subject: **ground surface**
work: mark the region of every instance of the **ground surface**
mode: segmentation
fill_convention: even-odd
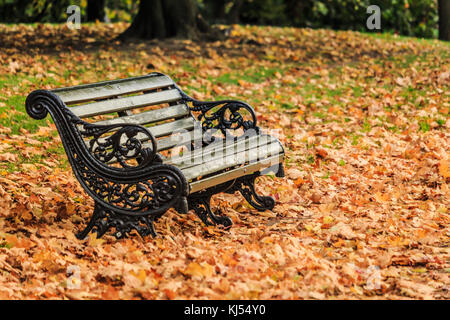
[[[177,40],[121,44],[112,39],[127,26],[97,24],[74,31],[59,26],[0,26],[0,298],[71,299],[143,298],[148,299],[333,299],[337,298],[392,299],[446,299],[450,298],[449,199],[449,112],[450,54],[449,45],[442,42],[324,30],[288,29],[261,27],[234,27],[227,42],[195,43]],[[263,177],[259,179],[258,190],[277,199],[275,210],[260,213],[248,206],[239,195],[216,195],[212,203],[233,219],[235,225],[228,231],[203,226],[194,214],[181,216],[170,210],[157,224],[158,239],[141,239],[137,236],[117,241],[110,236],[79,241],[72,234],[87,222],[93,204],[73,177],[53,124],[49,120],[39,121],[30,119],[23,110],[26,94],[37,88],[51,88],[144,74],[153,71],[170,74],[189,94],[201,99],[237,98],[247,101],[255,107],[261,127],[276,132],[286,148],[286,178]],[[80,289],[70,289],[67,282],[75,280]]]

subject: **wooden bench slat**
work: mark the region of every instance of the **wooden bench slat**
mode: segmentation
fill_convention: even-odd
[[[226,148],[213,153],[204,153],[195,160],[198,162],[193,162],[187,161],[183,163],[179,163],[175,164],[179,169],[184,170],[195,167],[198,167],[192,170],[202,172],[197,175],[206,175],[205,171],[209,167],[214,167],[223,163],[227,163],[233,167],[238,157],[240,162],[242,156],[243,157],[247,156],[250,158],[242,161],[254,161],[265,156],[265,153],[269,150],[277,147],[272,143],[277,143],[276,140],[268,140],[270,141],[261,142],[255,141],[251,143],[246,143],[231,145]]]
[[[73,113],[81,118],[89,117],[121,111],[127,110],[139,107],[147,106],[176,101],[181,98],[179,91],[175,89],[162,91],[135,96],[113,99],[91,103],[89,104],[72,107],[70,109]]]
[[[183,133],[176,135],[171,136],[162,138],[157,140],[157,151],[162,151],[170,149],[178,145],[188,144],[197,140],[201,140],[202,138],[200,134],[200,136],[196,136],[194,131],[188,131],[190,132]],[[145,148],[146,144],[144,144]]]
[[[172,106],[155,110],[146,111],[141,113],[136,114],[132,114],[128,116],[124,116],[113,119],[100,121],[95,123],[101,125],[120,124],[124,124],[128,123],[144,125],[145,124],[150,124],[155,122],[164,121],[173,118],[181,118],[190,115],[190,111],[188,106],[184,104],[181,104]]]
[[[201,180],[190,183],[190,192],[191,194],[195,192],[203,190],[240,177],[254,173],[254,172],[263,170],[272,166],[283,162],[284,156],[283,154],[279,154],[267,158],[255,163],[251,163],[244,166],[233,169]]]
[[[100,99],[147,90],[162,88],[174,84],[172,80],[169,77],[160,75],[149,75],[145,76],[109,81],[105,81],[91,84],[81,85],[64,88],[55,89],[51,91],[59,96],[63,102],[67,105],[98,99]]]
[[[198,177],[207,175],[225,169],[245,164],[247,162],[256,162],[262,159],[278,154],[283,153],[281,145],[277,142],[268,145],[262,146],[246,151],[239,152],[232,155],[226,156],[222,156],[210,161],[201,164],[196,166],[190,167],[186,169],[182,169],[182,171],[188,181]]]
[[[157,138],[164,136],[170,136],[174,132],[183,130],[190,131],[194,128],[195,124],[195,120],[191,117],[189,118],[185,118],[178,120],[153,126],[147,128],[154,137]],[[142,141],[148,140],[148,136],[142,133],[139,133],[134,137]],[[127,138],[122,135],[120,143],[125,145]],[[98,139],[99,143],[104,143],[107,138]]]
[[[170,149],[176,146],[193,142],[196,139],[201,139],[201,136],[196,138],[193,131],[187,131],[189,132],[182,133],[178,135],[171,136],[162,138],[157,140],[157,152],[158,152]],[[143,144],[143,148],[147,147],[151,148],[153,146],[148,142],[144,142]],[[118,162],[114,159],[113,159],[107,163],[112,164]]]
[[[194,129],[196,122],[194,118],[190,117],[189,118],[185,118],[150,127],[146,127],[152,134],[156,138],[170,135],[175,132],[179,132],[183,130],[190,131]],[[142,140],[138,133],[137,137]]]
[[[174,165],[181,169],[185,169],[191,167],[201,164],[206,161],[213,161],[217,157],[216,155],[226,156],[243,151],[253,149],[259,146],[263,146],[277,141],[277,139],[271,136],[265,135],[253,135],[253,136],[242,138],[234,142],[228,142],[225,140],[215,143],[203,148],[199,148],[182,156],[175,158],[170,158],[164,161],[164,163]]]

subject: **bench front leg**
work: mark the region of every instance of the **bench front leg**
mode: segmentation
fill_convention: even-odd
[[[210,207],[210,203],[212,194],[206,192],[207,194],[194,195],[189,197],[188,201],[189,205],[189,209],[194,210],[195,214],[201,219],[204,224],[208,226],[213,225],[221,225],[226,228],[231,227],[232,223],[231,219],[228,217],[214,214]]]
[[[81,163],[75,163],[74,172],[82,186],[93,199],[95,203],[94,211],[86,228],[77,235],[81,240],[91,231],[96,231],[98,238],[113,228],[115,238],[122,238],[135,229],[143,237],[148,235],[157,236],[153,223],[169,209],[174,208],[181,213],[188,213],[187,197],[188,193],[188,183],[179,169],[170,165],[158,164],[148,166],[149,173],[139,176],[131,174],[127,175],[125,170],[123,175],[113,177],[92,171]]]
[[[142,238],[146,237],[148,235],[155,237],[157,236],[153,223],[157,218],[154,216],[136,216],[120,214],[109,209],[97,202],[95,202],[94,211],[87,226],[83,230],[76,234],[76,237],[81,240],[85,239],[88,234],[92,231],[97,232],[97,238],[102,237],[108,230],[113,229],[115,230],[113,235],[118,239],[125,238],[132,230],[136,230]]]

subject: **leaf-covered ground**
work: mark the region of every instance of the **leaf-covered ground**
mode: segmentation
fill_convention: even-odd
[[[446,299],[450,298],[449,127],[450,46],[446,43],[389,36],[307,29],[233,26],[229,40],[215,43],[195,43],[179,40],[141,42],[121,44],[112,39],[127,26],[122,24],[84,26],[80,31],[69,31],[66,27],[47,25],[0,27],[0,299],[132,299],[341,299]],[[91,201],[72,175],[53,122],[31,120],[24,111],[25,96],[34,89],[58,87],[145,74],[153,70],[170,74],[189,94],[202,99],[237,98],[247,101],[255,107],[261,127],[277,132],[286,149],[286,178],[260,177],[257,190],[278,200],[275,210],[260,213],[248,206],[240,196],[219,194],[213,198],[213,206],[232,218],[234,225],[229,231],[203,226],[194,214],[180,215],[171,210],[157,223],[158,239],[142,239],[137,236],[118,241],[109,236],[78,241],[72,233],[85,225],[94,207]],[[79,279],[79,289],[68,289],[68,279]]]

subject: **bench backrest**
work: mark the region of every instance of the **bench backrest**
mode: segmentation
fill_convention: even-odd
[[[147,127],[152,134],[157,140],[158,151],[170,149],[176,145],[189,142],[193,139],[193,132],[196,122],[190,112],[189,108],[182,100],[181,94],[175,87],[173,80],[162,74],[154,73],[144,76],[75,86],[51,90],[54,94],[58,95],[74,114],[86,121],[93,123],[106,125],[110,124],[127,123],[139,124]],[[174,139],[172,132],[184,132]],[[145,139],[145,135],[139,138]]]

